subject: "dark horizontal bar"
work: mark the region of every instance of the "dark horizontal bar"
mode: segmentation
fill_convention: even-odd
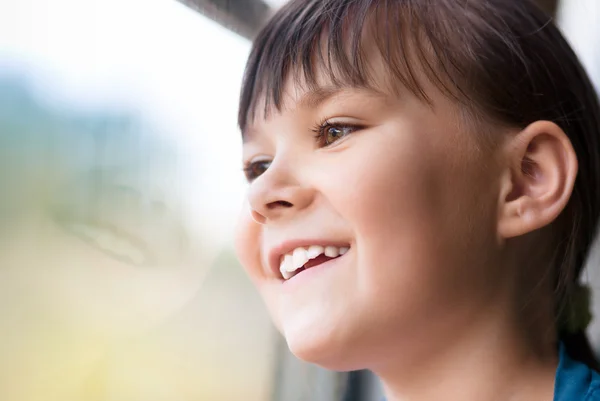
[[[229,29],[236,32],[249,39],[253,39],[271,12],[271,8],[262,0],[177,0],[214,20]],[[551,15],[556,15],[559,0],[537,0],[538,4]]]
[[[225,27],[251,40],[257,33],[266,19],[268,18],[271,8],[261,0],[177,0],[187,6],[203,14],[219,23]]]

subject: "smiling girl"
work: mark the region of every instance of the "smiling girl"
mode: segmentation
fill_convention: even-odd
[[[256,39],[248,64],[241,94],[239,121],[243,136],[245,172],[250,183],[247,207],[241,218],[236,244],[239,258],[263,296],[275,322],[296,357],[335,370],[371,369],[381,378],[389,400],[600,400],[600,380],[585,331],[589,318],[589,297],[579,278],[596,231],[600,208],[600,110],[594,90],[573,52],[549,17],[528,0],[293,0],[277,12]]]

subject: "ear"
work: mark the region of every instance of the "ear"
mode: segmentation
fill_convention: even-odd
[[[538,121],[533,123],[507,141],[505,151],[507,164],[502,177],[499,209],[498,233],[501,238],[506,239],[523,235],[548,225],[554,221],[566,206],[571,195],[578,169],[577,157],[569,139],[562,129],[554,123],[546,121]]]

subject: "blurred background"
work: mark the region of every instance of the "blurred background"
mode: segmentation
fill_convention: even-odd
[[[283,1],[267,0],[1,0],[0,5],[0,285],[2,337],[0,351],[0,401],[174,401],[366,401],[382,399],[378,383],[367,372],[333,373],[296,361],[274,331],[259,298],[232,253],[232,232],[246,187],[241,169],[241,144],[236,123],[238,93],[251,39],[265,20]],[[600,3],[596,0],[539,1],[558,21],[600,89]],[[586,278],[600,292],[600,252],[592,256]],[[600,322],[598,318],[589,330],[595,346],[600,350]],[[600,299],[597,295],[596,314],[600,315]]]

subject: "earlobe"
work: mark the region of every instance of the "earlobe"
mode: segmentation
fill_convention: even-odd
[[[554,221],[566,206],[571,195],[577,173],[578,165],[576,156],[569,138],[559,126],[549,121],[537,121],[509,139],[505,146],[506,164],[502,178],[499,205],[498,235],[505,239],[526,234],[548,225]]]

